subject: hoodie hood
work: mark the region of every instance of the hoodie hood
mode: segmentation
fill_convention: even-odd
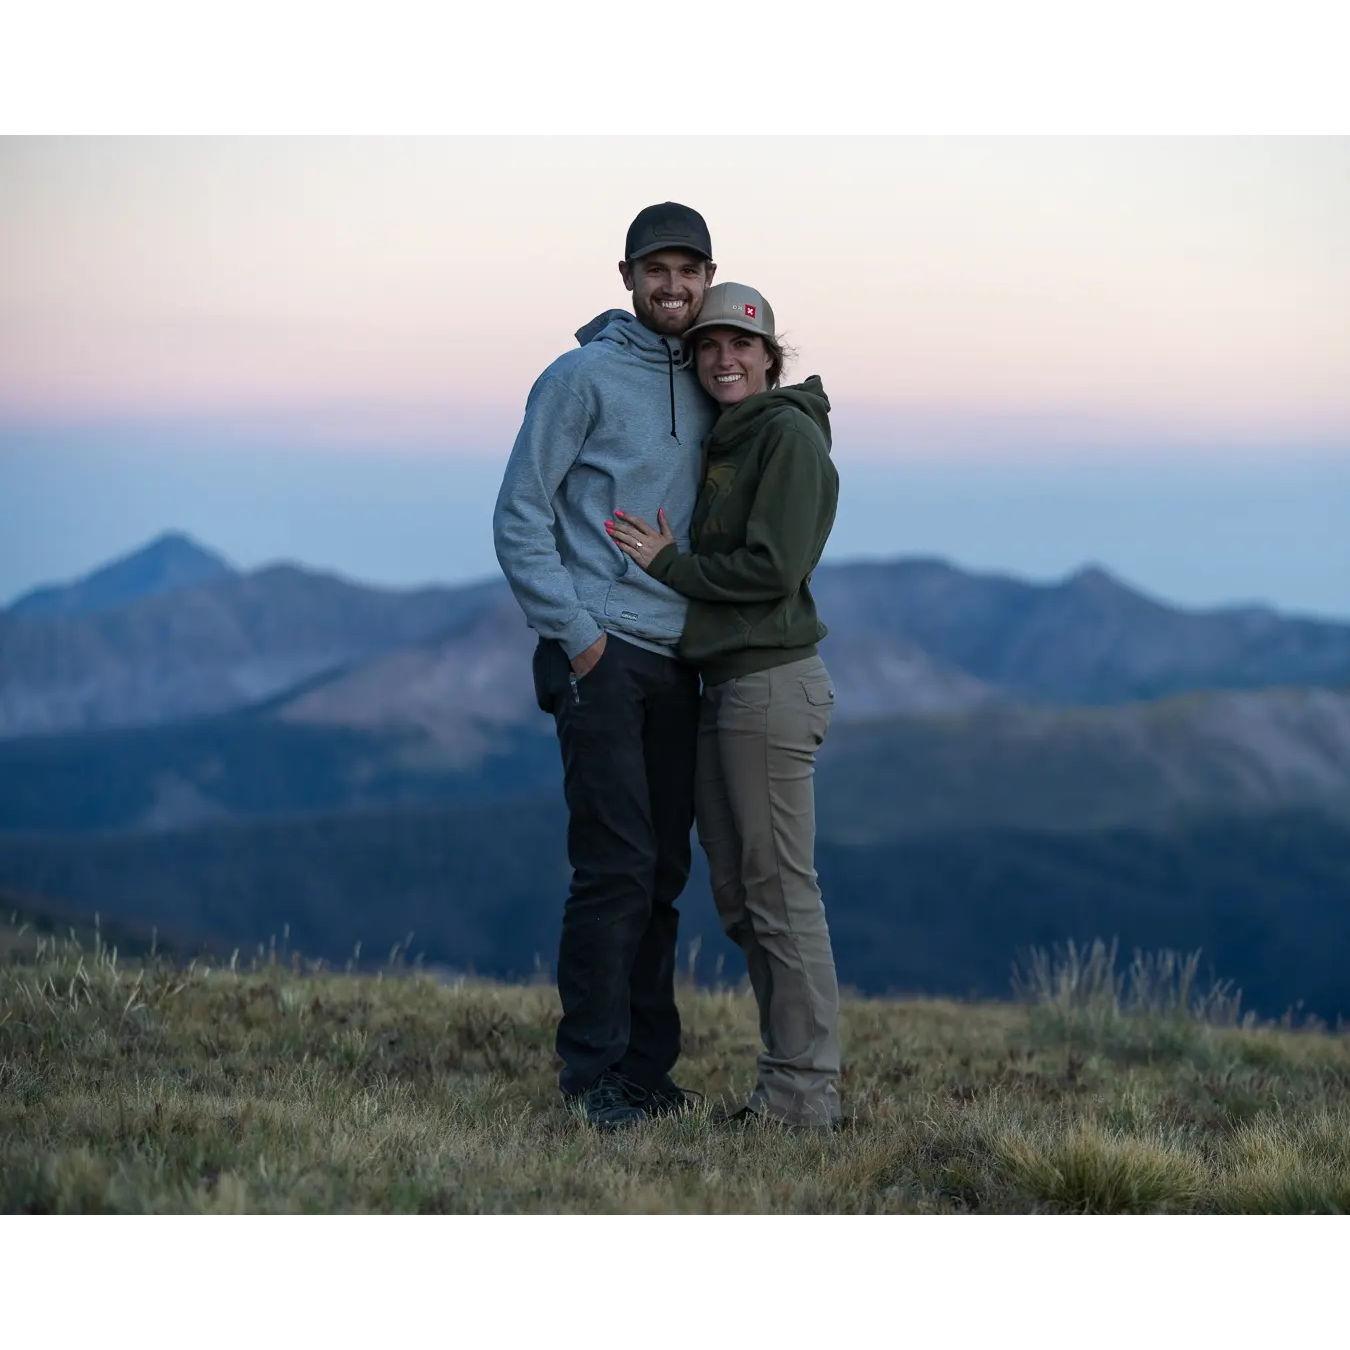
[[[684,369],[690,363],[686,345],[680,337],[668,337],[655,333],[640,322],[632,312],[618,309],[610,309],[601,313],[576,331],[575,336],[579,345],[586,346],[594,342],[613,344],[639,360],[665,365],[673,361],[675,369]]]
[[[819,376],[813,375],[798,384],[779,387],[753,395],[723,412],[715,425],[713,435],[719,442],[749,434],[762,424],[785,413],[808,417],[822,435],[827,453],[832,445],[829,419],[830,403]]]
[[[634,314],[618,309],[604,311],[575,332],[577,340],[581,347],[611,345],[622,358],[664,367],[667,375],[670,423],[669,436],[678,440],[678,422],[676,405],[675,374],[687,370],[691,362],[685,345],[680,338],[663,336],[654,332],[641,323]]]
[[[596,339],[609,324],[636,317],[624,311],[617,309],[610,309],[601,313],[577,330],[574,335],[579,345],[584,346]]]

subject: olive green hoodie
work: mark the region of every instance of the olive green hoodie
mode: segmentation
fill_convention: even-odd
[[[703,486],[693,514],[690,533],[692,552],[683,555],[670,544],[652,560],[649,574],[691,600],[679,646],[680,656],[699,665],[708,684],[811,656],[827,630],[818,618],[808,584],[834,522],[839,478],[830,458],[829,402],[818,376],[801,383],[753,395],[721,413],[705,444],[706,463]]]

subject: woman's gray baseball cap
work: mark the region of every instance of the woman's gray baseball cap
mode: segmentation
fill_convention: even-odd
[[[772,343],[776,343],[775,322],[772,307],[760,292],[749,286],[736,283],[719,283],[708,288],[696,323],[681,335],[686,342],[701,330],[717,327],[732,327],[758,335]]]
[[[677,248],[695,252],[705,259],[713,257],[708,228],[702,216],[691,208],[675,202],[665,202],[644,208],[634,219],[628,230],[625,243],[625,259],[631,261],[663,249]]]

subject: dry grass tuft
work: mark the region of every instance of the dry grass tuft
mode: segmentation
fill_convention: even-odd
[[[1039,1131],[1031,1135],[1019,1130],[1004,1134],[995,1143],[995,1152],[1010,1174],[1011,1180],[1036,1201],[1074,1212],[1103,1214],[1184,1211],[1191,1208],[1207,1189],[1207,1170],[1199,1157],[1166,1137],[1153,1139],[1111,1130],[1091,1121],[1078,1121],[1062,1132]]]

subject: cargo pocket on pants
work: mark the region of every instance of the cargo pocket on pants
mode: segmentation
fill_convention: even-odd
[[[822,744],[826,734],[835,700],[835,692],[832,682],[827,675],[800,681],[808,706],[808,724],[817,747]]]

